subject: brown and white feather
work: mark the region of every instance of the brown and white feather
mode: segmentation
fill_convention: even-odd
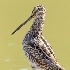
[[[44,38],[42,34],[42,33],[44,22],[46,11],[46,9],[41,5],[39,5],[35,7],[34,8],[32,12],[33,15],[36,10],[37,10],[37,11],[34,16],[33,18],[34,18],[33,24],[32,25],[30,29],[25,36],[25,37],[22,43],[23,49],[27,58],[28,59],[30,64],[32,68],[32,70],[64,70],[58,63],[55,56],[51,46],[50,45]]]

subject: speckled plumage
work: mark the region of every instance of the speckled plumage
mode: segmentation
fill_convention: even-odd
[[[28,59],[30,64],[32,68],[32,70],[64,70],[58,63],[55,56],[51,46],[50,45],[44,38],[42,35],[43,26],[44,24],[44,20],[46,12],[45,8],[41,5],[39,5],[35,7],[34,8],[33,10],[30,18],[34,18],[33,24],[32,25],[30,29],[25,36],[25,37],[22,43],[23,49],[27,58]],[[28,18],[27,22],[29,20]]]

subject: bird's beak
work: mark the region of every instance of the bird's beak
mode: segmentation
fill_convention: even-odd
[[[12,35],[17,31],[24,25],[29,21],[31,20],[38,10],[37,10],[33,13],[35,14],[33,14],[23,23],[18,27],[17,26],[16,30],[13,31],[11,35]]]
[[[31,15],[27,20],[18,27],[17,26],[16,30],[13,31],[11,35],[12,35],[17,31],[24,25],[29,21],[32,19],[33,15]]]

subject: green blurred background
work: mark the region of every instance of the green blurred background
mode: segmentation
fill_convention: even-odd
[[[35,5],[36,7],[39,4],[41,4],[45,6],[46,10],[47,10],[46,15],[45,25],[43,29],[43,35],[48,41],[52,46],[58,61],[61,66],[65,68],[65,70],[70,70],[70,0],[0,0],[0,70],[22,70],[26,69],[31,70],[30,66],[26,58],[22,49],[22,41],[25,35],[29,29],[32,24],[33,20],[33,19],[30,21],[17,32],[13,35],[10,34],[23,22],[30,16],[32,11]]]

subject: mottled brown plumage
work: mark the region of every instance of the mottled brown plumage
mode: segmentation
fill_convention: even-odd
[[[22,43],[23,49],[27,58],[28,59],[30,64],[32,68],[32,70],[64,70],[58,63],[55,56],[53,51],[50,45],[44,38],[42,35],[42,33],[44,22],[46,11],[46,9],[42,6],[44,5],[39,5],[35,7],[34,8],[31,15],[25,22],[25,23],[21,23],[23,24],[19,26],[21,27],[19,27],[11,34],[13,34],[25,24],[26,22],[32,18],[34,18],[33,24],[32,25],[30,29],[27,34],[26,34],[24,39]]]

